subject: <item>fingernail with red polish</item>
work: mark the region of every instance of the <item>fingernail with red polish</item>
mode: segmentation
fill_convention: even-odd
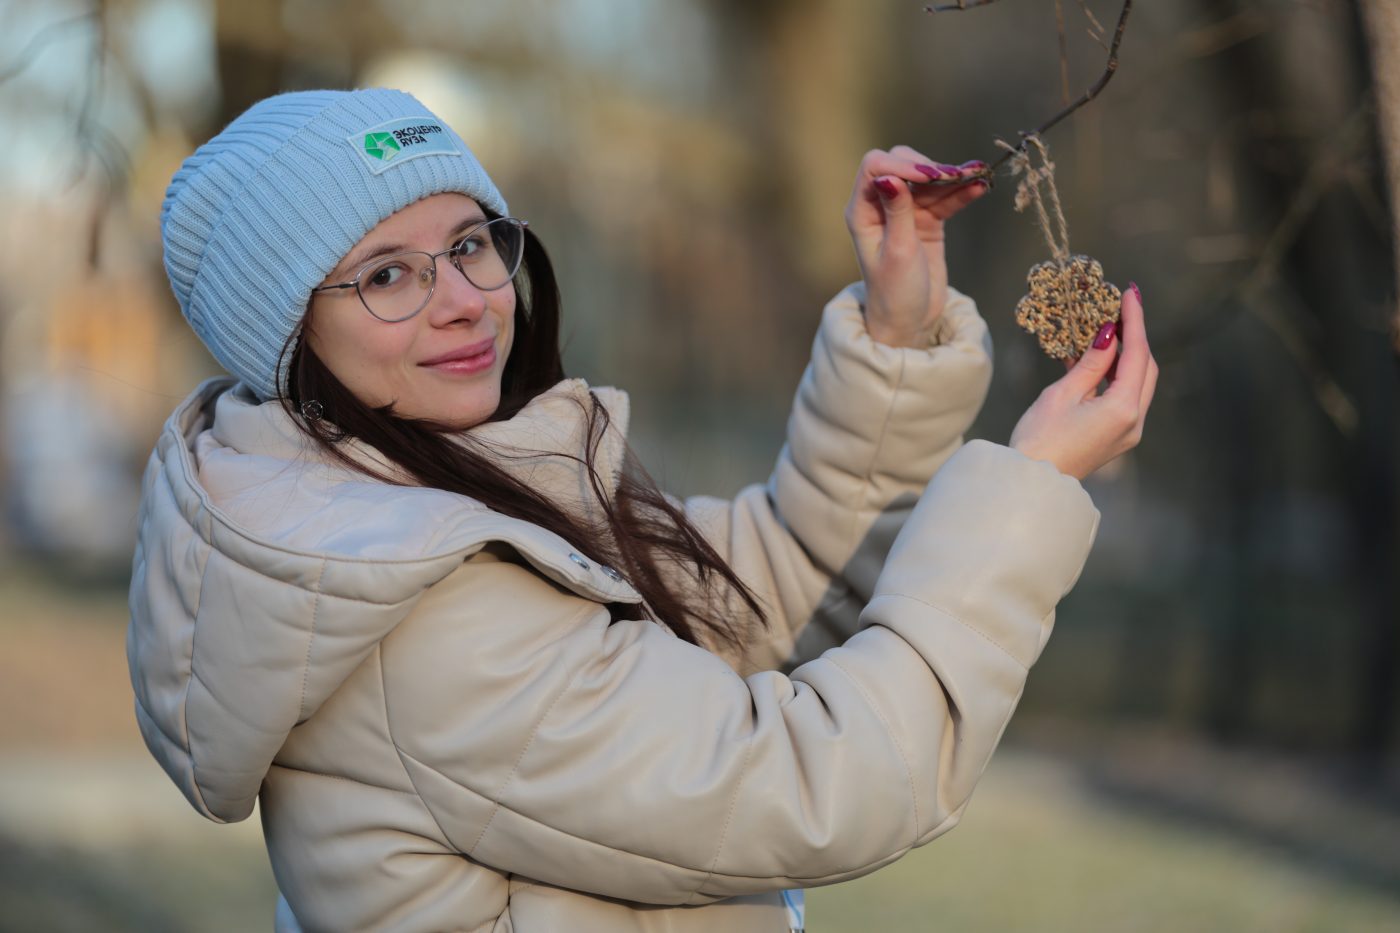
[[[890,180],[886,178],[876,178],[874,182],[875,187],[879,190],[880,194],[887,199],[892,199],[896,197],[898,193],[896,188]]]
[[[946,174],[950,176],[955,176],[961,173],[960,167],[955,165],[943,163],[937,163],[937,167]]]
[[[915,168],[927,177],[931,179],[938,179],[944,177],[945,173],[935,166],[927,164],[916,164]]]
[[[968,171],[980,171],[987,168],[987,163],[981,160],[970,160],[961,164],[960,169]]]
[[[1130,288],[1133,292],[1140,306],[1143,306],[1143,301],[1141,291],[1135,282],[1130,282]]]
[[[1106,349],[1111,345],[1115,330],[1115,325],[1112,321],[1103,325],[1098,332],[1093,342],[1093,348],[1101,350]]]

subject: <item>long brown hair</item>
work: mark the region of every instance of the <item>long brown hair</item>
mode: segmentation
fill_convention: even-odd
[[[682,512],[659,489],[627,446],[615,494],[607,490],[594,465],[598,447],[610,423],[608,412],[590,391],[583,458],[575,458],[585,470],[604,519],[594,524],[563,509],[472,448],[471,432],[455,432],[431,421],[400,417],[393,412],[393,402],[376,408],[362,403],[329,369],[297,334],[281,353],[290,353],[287,394],[280,399],[295,424],[333,458],[380,481],[402,485],[404,480],[378,473],[348,456],[339,444],[351,437],[373,446],[417,484],[466,495],[501,513],[535,524],[559,535],[579,551],[618,569],[643,598],[643,613],[693,644],[741,646],[747,620],[766,626],[767,617],[757,597]],[[552,265],[541,241],[526,227],[524,257],[513,284],[517,291],[513,345],[503,371],[500,405],[488,421],[510,419],[533,398],[566,378],[559,349],[560,297]],[[324,416],[313,421],[297,417],[303,400],[320,401]],[[662,573],[662,567],[680,567],[681,573]]]

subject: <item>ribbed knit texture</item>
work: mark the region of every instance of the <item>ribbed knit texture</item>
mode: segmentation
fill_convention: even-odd
[[[286,371],[278,371],[278,356],[304,317],[311,292],[369,230],[398,210],[434,193],[460,192],[503,216],[508,206],[466,143],[412,96],[392,89],[284,93],[258,102],[185,160],[168,187],[161,215],[165,269],[183,314],[215,359],[264,401],[286,391]],[[440,124],[460,155],[434,153],[404,157],[375,174],[351,137],[392,119],[419,119]]]

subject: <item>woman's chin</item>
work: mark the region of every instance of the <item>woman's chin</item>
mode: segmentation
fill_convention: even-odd
[[[498,384],[491,386],[481,386],[475,391],[439,395],[426,404],[416,407],[410,411],[400,407],[397,412],[402,417],[427,420],[456,431],[465,430],[489,419],[500,405],[500,388]]]

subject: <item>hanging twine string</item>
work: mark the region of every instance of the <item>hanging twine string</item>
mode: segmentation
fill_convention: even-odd
[[[1117,319],[1122,293],[1104,278],[1101,263],[1087,256],[1071,255],[1068,228],[1054,176],[1055,166],[1043,141],[1035,134],[1025,135],[1022,149],[997,139],[997,145],[1008,151],[1012,174],[1020,176],[1015,196],[1015,209],[1020,212],[1033,205],[1045,241],[1053,259],[1034,266],[1028,275],[1028,294],[1017,305],[1017,323],[1037,336],[1045,353],[1059,359],[1077,358],[1089,348],[1100,326]]]
[[[1070,254],[1068,229],[1054,177],[1055,164],[1050,161],[1048,149],[1038,135],[1025,136],[1026,148],[1016,148],[1000,138],[995,144],[1011,153],[1009,162],[1013,175],[1021,175],[1014,200],[1015,208],[1020,213],[1030,204],[1035,207],[1040,228],[1053,257],[1061,269],[1067,270]],[[1042,163],[1037,169],[1032,163],[1031,152],[1033,148]],[[1051,211],[1058,230],[1058,237],[1051,227]],[[1050,203],[1050,212],[1046,206],[1046,194]],[[1047,191],[1042,195],[1042,184]]]

